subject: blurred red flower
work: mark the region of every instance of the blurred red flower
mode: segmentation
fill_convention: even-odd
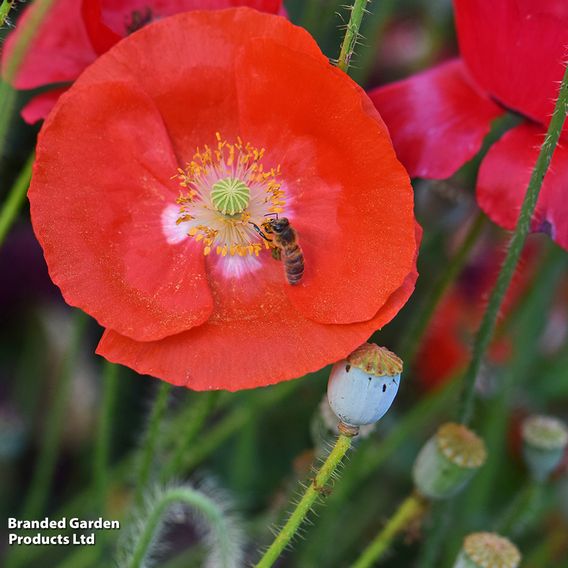
[[[514,229],[533,166],[545,135],[547,121],[553,109],[567,54],[568,38],[568,3],[564,0],[498,0],[492,3],[481,0],[454,0],[456,22],[461,58],[455,59],[402,81],[371,91],[370,96],[389,127],[397,153],[412,176],[440,179],[449,177],[478,152],[493,120],[509,111],[521,114],[525,119],[522,124],[508,131],[489,151],[481,165],[477,182],[477,199],[480,206],[494,222],[509,230]],[[568,183],[568,148],[560,142],[544,182],[532,223],[532,230],[546,232],[563,248],[568,248],[568,212],[565,188]],[[564,132],[563,139],[565,144],[568,137]]]
[[[241,6],[246,6],[270,13],[284,13],[281,0],[57,0],[37,34],[18,74],[13,86],[19,89],[29,89],[75,81],[85,68],[124,37],[153,21],[185,11],[222,9]],[[22,110],[22,116],[30,124],[46,117],[58,98],[68,87],[59,85],[33,98]],[[18,26],[15,32],[9,36],[3,54],[3,63],[10,54],[15,41],[22,26]],[[37,7],[32,3],[22,16],[23,20],[34,17]]]
[[[346,74],[331,66],[307,32],[280,18],[243,8],[182,14],[153,23],[119,43],[90,66],[55,106],[40,132],[30,196],[33,227],[44,251],[51,276],[69,303],[85,310],[107,328],[97,351],[110,360],[191,389],[238,389],[265,385],[297,377],[344,357],[396,314],[412,292],[416,278],[415,259],[417,251],[412,191],[406,172],[396,158],[386,128],[365,93]],[[288,285],[281,262],[275,261],[251,223],[261,225],[273,211],[288,217],[298,233],[305,260],[305,272],[299,286]],[[223,211],[217,193],[234,191],[231,211]]]
[[[416,366],[419,379],[426,389],[436,388],[451,378],[468,364],[474,335],[478,328],[486,307],[486,301],[496,281],[505,252],[503,246],[496,248],[494,242],[486,241],[480,244],[458,280],[445,296],[432,319],[417,356]],[[514,310],[522,296],[527,292],[532,280],[541,248],[537,242],[529,241],[523,253],[522,259],[507,293],[501,312],[501,317],[506,317]],[[512,354],[511,338],[506,334],[495,337],[490,347],[489,354],[489,362],[497,365],[509,360]]]

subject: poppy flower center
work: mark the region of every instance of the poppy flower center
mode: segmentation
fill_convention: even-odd
[[[238,213],[242,213],[247,207],[250,201],[250,189],[244,182],[237,178],[229,177],[215,183],[212,188],[210,194],[213,205],[217,210],[226,215],[234,215]]]
[[[262,162],[265,151],[239,139],[234,143],[229,143],[216,133],[217,143],[213,148],[207,145],[196,151],[192,159],[184,169],[179,168],[177,177],[183,190],[177,202],[180,207],[176,223],[187,229],[187,235],[204,245],[203,252],[206,256],[213,251],[219,255],[258,256],[261,250],[271,248],[270,244],[260,236],[259,231],[269,215],[283,212],[285,197],[279,179],[281,167],[266,169]]]

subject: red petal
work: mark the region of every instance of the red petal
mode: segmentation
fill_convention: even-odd
[[[485,135],[489,132],[492,120],[504,113],[500,108],[476,89],[461,60],[453,60],[402,81],[373,90],[368,94],[387,124],[398,156],[412,177],[443,179],[449,177],[478,153]]]
[[[156,236],[154,195],[135,199],[141,169],[167,192],[173,171],[171,163],[154,164],[151,153],[163,147],[164,132],[155,132],[158,115],[181,158],[190,158],[196,147],[213,141],[216,130],[228,137],[241,134],[255,144],[266,140],[267,159],[282,161],[286,183],[290,184],[291,205],[306,251],[306,288],[312,286],[312,293],[285,284],[281,265],[264,255],[262,268],[249,278],[222,278],[215,273],[219,259],[208,260],[207,273],[216,307],[206,323],[157,341],[142,340],[110,324],[99,349],[105,356],[179,384],[188,384],[193,388],[243,388],[289,379],[341,358],[394,316],[411,293],[416,277],[413,257],[417,249],[411,209],[412,196],[408,180],[393,153],[383,124],[360,89],[343,73],[330,67],[311,37],[282,18],[266,16],[250,9],[181,14],[148,26],[119,43],[86,71],[48,119],[45,137],[59,124],[62,141],[53,136],[38,161],[45,164],[53,161],[52,173],[59,171],[64,180],[51,179],[44,205],[48,210],[62,188],[77,199],[86,181],[101,203],[108,199],[141,213],[135,226]],[[124,261],[118,268],[143,266],[130,258],[134,253],[145,254],[150,242],[135,242],[105,233],[106,208],[92,217],[102,217],[102,227],[82,227],[69,238],[61,227],[59,237],[91,252],[98,244]],[[160,281],[172,286],[159,301],[181,302],[182,310],[195,301],[195,293],[176,295],[173,276],[159,265]],[[70,282],[76,295],[94,296],[97,310],[102,305],[100,288],[107,291],[109,282]],[[133,300],[120,290],[108,290],[108,309],[115,319],[123,302],[132,310]],[[298,140],[309,143],[312,152],[308,170],[298,170],[291,154],[299,155]],[[297,105],[285,101],[288,80],[295,65],[304,82],[295,81]],[[90,182],[79,168],[90,157],[102,179]],[[326,326],[309,318],[328,317],[347,322],[366,316],[365,323]],[[134,288],[140,278],[145,292],[152,277],[151,266],[144,265],[145,273],[135,273],[129,282]],[[71,220],[85,214],[69,199],[56,213],[66,210]],[[65,269],[93,270],[91,258],[84,257]],[[352,139],[353,125],[362,130],[368,148]],[[133,142],[125,142],[113,129],[126,128]],[[88,113],[69,103],[81,96]],[[164,319],[148,313],[157,327],[164,326]],[[55,236],[45,247],[48,258],[55,243]],[[69,158],[74,146],[80,147],[79,157]],[[319,89],[302,91],[313,80]],[[87,146],[96,148],[94,155],[84,156]],[[119,76],[122,83],[109,83],[109,77]],[[271,39],[266,45],[256,39],[266,35]],[[150,250],[153,260],[164,252]],[[107,116],[94,116],[100,106]],[[46,216],[38,224],[46,226],[51,219]],[[364,296],[359,282],[367,279]],[[82,127],[84,139],[79,139],[78,128]],[[113,182],[114,194],[105,187]],[[314,300],[311,293],[328,300]],[[349,290],[344,280],[353,280]],[[124,100],[113,100],[124,92]],[[351,106],[348,118],[344,105]],[[323,192],[331,186],[333,195]],[[332,110],[325,114],[324,103]]]
[[[238,135],[238,109],[234,76],[239,74],[236,59],[242,45],[249,39],[267,36],[295,50],[324,59],[314,39],[303,29],[293,26],[283,18],[270,16],[245,8],[206,12],[190,12],[162,20],[144,28],[120,44],[85,71],[77,84],[106,82],[111,75],[136,84],[155,100],[181,163],[190,160],[198,146],[214,141],[216,132],[220,131],[224,138],[230,139]],[[211,30],[223,30],[219,34]]]
[[[396,315],[413,291],[417,275],[414,270],[371,321],[344,325],[323,325],[304,318],[289,304],[280,287],[273,290],[279,299],[270,298],[277,312],[258,311],[250,320],[237,317],[231,322],[227,321],[221,326],[212,320],[197,328],[156,342],[136,342],[111,330],[106,330],[96,352],[113,362],[127,365],[142,374],[148,374],[178,385],[197,390],[225,389],[231,391],[268,385],[298,377],[345,357],[368,338],[376,329],[382,327]]]
[[[293,304],[305,316],[321,323],[349,323],[371,319],[412,270],[416,248],[413,209],[413,194],[407,174],[396,158],[386,129],[362,90],[352,81],[322,58],[298,57],[297,53],[271,41],[255,40],[248,44],[238,65],[243,72],[237,76],[241,131],[246,138],[267,149],[267,157],[280,164],[290,202],[290,218],[299,235],[305,259],[305,273],[300,286],[285,288]]]
[[[136,9],[144,13],[149,8],[156,19],[190,10],[209,10],[245,6],[269,13],[283,13],[282,0],[85,0],[85,7],[82,0],[57,0],[37,33],[14,83],[15,88],[28,89],[53,83],[73,81],[97,56],[111,47],[122,37],[127,35],[127,25]],[[12,51],[14,43],[23,25],[38,9],[32,4],[25,12],[18,22],[18,28],[8,37],[2,55],[2,68]]]
[[[62,88],[58,89],[52,89],[34,97],[24,107],[21,112],[22,118],[29,124],[33,124],[45,118],[56,104],[59,98],[68,89]]]
[[[101,0],[82,0],[82,13],[83,21],[93,47],[98,55],[104,53],[118,42],[127,33],[116,33],[105,24],[102,19],[102,13]]]
[[[103,19],[106,25],[122,36],[126,35],[126,25],[131,19],[135,11],[144,16],[149,10],[154,21],[171,15],[198,10],[215,10],[239,7],[249,7],[269,14],[278,14],[282,8],[282,0],[118,0],[93,0],[101,3],[103,15]]]
[[[206,320],[211,312],[212,300],[205,277],[203,255],[186,247],[168,245],[161,229],[161,214],[166,204],[174,201],[178,194],[177,184],[169,179],[177,167],[165,129],[153,102],[140,91],[119,82],[79,89],[75,87],[68,92],[46,122],[38,140],[37,158],[29,194],[34,230],[43,248],[52,279],[61,289],[67,302],[80,307],[104,325],[139,340],[153,340],[185,330]]]
[[[545,135],[544,131],[533,124],[526,123],[509,131],[492,147],[483,161],[479,171],[477,186],[477,199],[480,206],[494,222],[506,229],[511,230],[515,227],[532,171]],[[568,148],[561,145],[555,151],[551,165],[543,184],[532,223],[532,230],[546,232],[563,248],[568,249],[568,201],[566,197],[566,187],[568,187]]]
[[[96,57],[88,36],[81,19],[81,0],[59,0],[54,3],[47,17],[36,34],[13,84],[16,88],[27,89],[53,83],[73,81]],[[35,3],[26,9],[19,21],[15,32],[8,36],[2,55],[2,66],[4,66],[13,49],[15,41],[26,22],[36,14],[39,5]]]
[[[568,3],[564,0],[500,0],[494,3],[483,0],[454,0],[457,28],[461,54],[471,72],[480,85],[506,106],[545,123],[553,110],[559,84],[564,71],[568,41]]]

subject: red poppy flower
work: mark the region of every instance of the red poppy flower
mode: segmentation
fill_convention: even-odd
[[[525,117],[524,122],[506,133],[489,151],[482,163],[477,182],[477,202],[493,221],[509,230],[514,228],[534,164],[553,108],[564,67],[568,42],[568,4],[563,0],[543,0],[539,2],[526,0],[454,0],[457,28],[461,57],[402,81],[373,91],[369,94],[389,128],[399,156],[412,176],[439,179],[449,177],[478,152],[493,120],[509,110]],[[568,248],[568,201],[563,197],[568,180],[568,148],[560,144],[555,153],[551,167],[545,179],[532,223],[532,230],[547,232],[561,247]],[[568,138],[564,133],[564,145]]]
[[[74,82],[84,69],[121,39],[152,21],[186,11],[222,9],[241,6],[245,6],[269,13],[284,13],[282,0],[57,0],[38,32],[14,82],[14,88],[29,89],[60,83]],[[65,88],[53,88],[31,99],[22,111],[22,117],[31,124],[45,118]],[[8,38],[2,60],[9,56],[20,27]],[[32,17],[37,8],[33,3],[22,16],[22,21]]]
[[[412,192],[406,172],[396,158],[386,128],[364,92],[341,71],[331,66],[308,33],[280,17],[243,8],[220,11],[184,13],[152,24],[120,42],[88,68],[54,108],[40,133],[30,195],[33,226],[44,251],[51,276],[69,303],[85,310],[107,328],[97,351],[110,360],[192,389],[237,389],[265,385],[303,375],[345,356],[398,313],[414,288],[416,243]],[[305,273],[297,286],[288,285],[283,264],[272,257],[273,245],[258,234],[276,212],[289,219],[297,234],[304,258]]]

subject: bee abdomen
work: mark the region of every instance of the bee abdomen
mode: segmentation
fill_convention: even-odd
[[[303,276],[304,268],[304,259],[302,251],[298,244],[294,244],[283,250],[283,259],[285,272],[289,285],[297,285]]]

